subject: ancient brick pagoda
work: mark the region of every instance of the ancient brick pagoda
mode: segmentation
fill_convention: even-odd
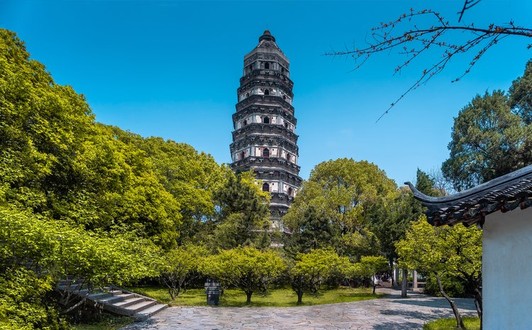
[[[302,181],[299,175],[297,137],[295,130],[297,121],[294,115],[294,108],[292,104],[293,95],[292,91],[293,83],[289,77],[289,61],[275,42],[275,38],[266,30],[260,38],[257,46],[248,54],[244,58],[244,64],[243,75],[240,79],[240,86],[237,90],[238,101],[235,112],[232,117],[234,126],[233,137],[233,142],[230,146],[232,161],[231,167],[235,172],[253,170],[257,178],[262,181],[262,189],[271,193],[270,207],[272,220],[275,227],[282,227],[281,218],[287,211]]]

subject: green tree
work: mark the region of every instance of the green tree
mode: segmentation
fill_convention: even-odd
[[[206,257],[201,265],[201,272],[205,275],[221,282],[224,287],[233,286],[238,287],[244,291],[246,295],[246,303],[250,305],[253,292],[265,292],[272,281],[280,276],[286,268],[285,262],[277,252],[273,251],[261,251],[253,247],[240,247],[230,250],[223,250],[218,254]]]
[[[59,279],[67,275],[83,279],[92,287],[114,284],[126,284],[143,277],[158,276],[155,264],[161,247],[167,250],[190,240],[215,212],[213,197],[215,191],[220,191],[228,169],[217,165],[210,156],[198,153],[189,146],[155,138],[147,139],[119,128],[96,123],[92,111],[82,95],[77,94],[71,87],[56,84],[43,65],[30,57],[23,44],[12,32],[0,28],[0,271],[6,275],[0,282],[0,328],[9,320],[10,328],[42,328],[59,326],[61,322],[57,315],[58,304],[49,293]],[[58,298],[70,308],[71,302],[68,294]],[[26,287],[13,290],[26,282]]]
[[[298,254],[292,265],[289,267],[289,274],[292,288],[298,297],[297,304],[302,304],[302,297],[305,292],[313,294],[317,293],[322,283],[332,277],[343,274],[349,267],[350,263],[347,257],[341,257],[332,249],[317,249],[304,254]]]
[[[526,125],[531,125],[532,123],[532,60],[529,60],[526,65],[525,71],[522,77],[520,77],[514,80],[509,90],[510,98],[510,105],[516,114],[520,116]]]
[[[477,96],[465,107],[461,110],[454,123],[452,134],[452,140],[449,144],[450,156],[442,165],[442,170],[445,177],[453,183],[455,189],[459,191],[479,184],[508,173],[532,163],[532,153],[529,148],[532,138],[532,129],[530,125],[525,125],[521,117],[512,112],[509,103],[508,97],[503,91],[495,91],[491,94],[486,92],[484,96]]]
[[[69,329],[66,320],[60,317],[58,310],[46,299],[54,284],[53,278],[49,277],[39,277],[33,272],[24,268],[11,269],[0,277],[0,329],[21,329],[25,330],[38,329]]]
[[[415,269],[435,277],[438,283],[441,293],[448,301],[453,311],[459,328],[463,328],[463,324],[458,310],[453,300],[446,294],[446,290],[442,282],[442,277],[451,276],[460,278],[465,282],[471,283],[479,289],[481,281],[481,274],[482,234],[481,230],[475,227],[466,227],[459,225],[452,227],[432,227],[423,215],[418,221],[414,222],[406,234],[406,238],[396,244],[399,256],[400,264],[410,269]],[[480,305],[480,295],[476,295],[478,309]]]
[[[372,293],[375,294],[377,283],[376,277],[379,272],[387,271],[388,267],[388,261],[385,257],[381,256],[363,256],[359,262],[352,265],[351,269],[348,271],[349,275],[356,277],[370,278],[372,285],[373,289]]]
[[[40,63],[30,58],[23,44],[12,32],[0,28],[0,189],[4,203],[49,218],[82,225],[88,230],[108,232],[119,229],[124,232],[135,232],[138,236],[149,237],[162,246],[174,246],[178,237],[181,220],[179,204],[159,181],[152,162],[143,151],[128,141],[136,135],[115,128],[95,123],[94,116],[84,98],[69,87],[55,84],[51,76]]]
[[[335,247],[340,254],[356,259],[363,254],[373,254],[378,247],[375,240],[375,236],[371,231],[369,224],[376,206],[395,192],[396,186],[394,182],[386,177],[385,173],[373,164],[365,161],[358,162],[351,159],[337,159],[318,164],[312,171],[309,180],[303,186],[287,214],[283,219],[286,226],[297,236],[306,225],[309,219],[308,215],[313,213],[308,209],[315,209],[314,214],[321,218],[320,222],[331,227],[330,232],[337,235],[337,239],[332,239],[330,243],[343,242]]]
[[[269,195],[261,191],[251,172],[247,172],[236,174],[231,172],[227,172],[228,179],[225,185],[214,194],[214,199],[218,210],[216,218],[215,226],[212,231],[211,242],[211,246],[229,249],[246,245],[253,245],[261,248],[265,248],[269,246],[270,242],[263,237],[268,234],[270,227],[268,203],[269,199]]]
[[[411,222],[417,219],[422,213],[422,208],[420,203],[414,200],[413,194],[407,187],[397,189],[396,193],[389,198],[385,199],[379,204],[375,206],[372,212],[374,215],[371,219],[371,230],[376,236],[380,244],[380,252],[387,258],[389,265],[389,269],[391,270],[398,257],[396,250],[395,243],[404,238],[405,232],[409,227]]]
[[[207,154],[198,152],[191,146],[183,143],[177,143],[171,140],[165,140],[153,137],[145,139],[139,137],[131,141],[145,152],[152,161],[159,180],[167,191],[170,192],[180,207],[181,221],[179,243],[196,240],[196,235],[205,230],[205,224],[215,215],[214,193],[220,190],[225,183],[228,169],[217,164],[212,156]]]
[[[57,313],[59,305],[54,303],[51,293],[58,281],[68,275],[83,280],[87,287],[97,288],[113,283],[119,285],[126,284],[147,276],[154,276],[158,273],[153,262],[160,251],[150,240],[141,240],[131,235],[96,235],[80,228],[67,225],[59,221],[42,218],[26,212],[0,207],[0,270],[1,274],[9,274],[0,281],[0,319],[0,325],[8,321],[22,324],[29,329],[46,327],[61,323]],[[66,306],[62,312],[72,311],[82,303],[74,300],[68,292],[63,292],[59,298],[62,306]]]
[[[338,234],[337,229],[330,220],[327,215],[319,214],[315,207],[313,205],[309,205],[300,221],[298,230],[292,232],[290,236],[286,239],[284,248],[290,255],[294,256],[298,253],[307,253],[315,249],[338,246]]]
[[[152,239],[156,243],[166,248],[176,247],[182,217],[180,213],[180,204],[159,180],[153,161],[136,145],[135,140],[142,139],[138,135],[124,131],[116,127],[99,125],[99,130],[102,135],[92,140],[87,141],[87,150],[82,159],[88,174],[86,183],[90,183],[88,191],[98,211],[96,218],[97,224],[86,226],[87,229],[119,230],[133,232],[140,236]],[[102,179],[101,173],[105,174]]]
[[[190,280],[193,274],[197,274],[198,270],[203,258],[207,256],[208,252],[206,248],[201,246],[188,245],[169,250],[163,255],[159,279],[167,288],[172,300],[176,299],[184,286],[185,288],[186,282]]]
[[[423,171],[418,168],[416,176],[416,189],[429,196],[441,196],[445,195],[446,191],[441,191],[436,185],[434,178],[430,175]]]
[[[0,183],[6,190],[4,197],[11,204],[41,212],[49,211],[49,194],[53,195],[64,191],[65,186],[75,181],[75,177],[71,177],[72,157],[78,153],[83,140],[91,131],[93,116],[83,97],[75,93],[71,87],[57,85],[41,63],[30,59],[22,41],[18,39],[14,33],[0,28]]]

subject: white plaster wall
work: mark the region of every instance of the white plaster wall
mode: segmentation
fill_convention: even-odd
[[[532,285],[528,282],[532,274],[532,207],[522,210],[518,208],[506,213],[496,212],[486,217],[483,230],[483,325],[485,330],[498,329],[532,329]]]

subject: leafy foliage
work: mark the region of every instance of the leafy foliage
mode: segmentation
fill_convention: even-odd
[[[513,81],[512,85],[509,90],[510,98],[510,105],[514,112],[520,116],[525,124],[528,125],[532,124],[532,60],[529,60],[526,65],[525,71],[522,77],[520,77]]]
[[[290,255],[294,256],[298,253],[307,253],[315,249],[324,248],[332,246],[338,246],[339,242],[338,241],[339,238],[338,229],[331,221],[327,215],[317,213],[316,207],[309,205],[304,214],[302,219],[300,219],[300,224],[298,230],[293,232],[290,238],[286,240],[285,249]]]
[[[292,237],[286,243],[290,253],[308,251],[309,248],[324,246],[327,240],[340,254],[356,259],[365,254],[372,254],[374,250],[379,248],[378,242],[369,225],[371,218],[376,216],[375,209],[384,200],[393,196],[396,189],[395,183],[387,177],[383,171],[373,164],[363,161],[357,162],[351,159],[337,159],[318,164],[312,171],[309,179],[303,186],[287,214],[283,220],[292,233]],[[314,229],[320,231],[313,234]]]
[[[411,269],[416,269],[426,274],[434,276],[438,283],[441,293],[449,302],[455,314],[458,327],[462,323],[460,315],[454,303],[446,294],[446,289],[443,285],[442,278],[459,278],[466,285],[479,289],[481,281],[482,231],[475,227],[467,228],[461,225],[450,227],[432,227],[423,215],[418,221],[414,222],[406,234],[406,238],[396,244],[402,266]],[[477,294],[476,299],[481,299]]]
[[[135,137],[134,142],[153,161],[158,180],[173,197],[180,208],[179,212],[182,220],[179,242],[183,243],[193,240],[195,236],[205,230],[205,223],[215,215],[214,194],[222,189],[226,181],[229,169],[218,165],[212,156],[204,153],[199,153],[189,145],[154,137],[146,139]]]
[[[85,281],[89,286],[130,283],[142,277],[158,276],[156,262],[161,249],[169,250],[191,239],[200,231],[203,222],[214,215],[214,192],[222,187],[227,169],[217,165],[211,157],[197,152],[190,146],[154,138],[146,139],[115,127],[98,124],[84,98],[68,86],[57,85],[42,64],[30,58],[22,42],[10,31],[0,29],[0,269],[3,274],[0,285],[0,324],[13,328],[55,328],[62,324],[57,312],[59,306],[52,291],[58,280],[68,275]],[[57,298],[62,304],[70,301],[68,295]]]
[[[453,182],[454,188],[459,191],[479,184],[508,173],[532,163],[532,124],[526,125],[520,116],[512,112],[509,103],[508,97],[503,91],[495,91],[491,94],[487,93],[483,96],[477,96],[465,107],[461,110],[454,123],[452,135],[452,140],[449,145],[450,157],[442,164],[442,170],[446,178]]]
[[[218,211],[216,217],[215,227],[211,236],[211,246],[225,249],[229,249],[247,245],[255,246],[261,248],[265,248],[269,246],[268,231],[270,227],[268,203],[269,199],[269,195],[260,190],[254,179],[252,172],[247,172],[236,174],[231,172],[227,172],[228,179],[225,185],[215,192],[214,198]]]
[[[289,269],[289,274],[292,288],[296,293],[298,297],[297,303],[301,305],[303,294],[306,292],[313,294],[317,293],[322,283],[331,277],[342,274],[349,268],[350,263],[347,257],[340,257],[334,250],[330,249],[316,249],[304,254],[299,254]]]
[[[372,285],[373,289],[372,293],[375,294],[376,284],[376,277],[377,273],[384,271],[388,269],[388,261],[385,257],[381,256],[363,256],[359,262],[352,265],[348,272],[350,277],[356,277],[371,278]]]
[[[265,292],[271,282],[282,274],[286,267],[284,260],[274,251],[261,251],[253,247],[240,247],[230,250],[222,250],[219,254],[206,257],[201,267],[201,272],[211,278],[216,279],[222,283],[225,287],[234,286],[243,290],[246,294],[248,304],[251,303],[251,297],[254,292]]]
[[[137,279],[156,274],[150,260],[155,260],[158,249],[149,241],[136,239],[128,235],[98,236],[77,227],[71,227],[54,220],[40,219],[33,215],[0,207],[0,271],[8,276],[0,280],[0,292],[4,292],[0,304],[7,320],[18,320],[30,328],[38,328],[62,322],[57,316],[53,306],[47,296],[59,280],[69,275],[81,278],[91,287],[99,287],[110,283],[123,284]],[[68,303],[68,297],[61,297],[61,303]]]
[[[190,280],[192,275],[197,274],[201,260],[209,254],[206,248],[201,246],[188,245],[176,248],[169,251],[163,256],[160,274],[160,279],[168,289],[168,292],[172,300],[176,299],[188,280]]]
[[[452,274],[460,277],[467,281],[477,281],[481,275],[482,231],[475,227],[467,227],[459,225],[451,227],[433,227],[427,221],[425,216],[421,216],[419,220],[413,223],[411,227],[407,232],[405,239],[397,243],[397,247],[401,262],[410,269],[417,269],[426,273],[442,273]]]

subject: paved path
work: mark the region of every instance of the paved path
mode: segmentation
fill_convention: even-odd
[[[188,329],[276,329],[379,329],[383,330],[396,329],[421,329],[423,324],[434,319],[453,316],[449,305],[444,299],[409,293],[409,298],[400,298],[400,292],[392,289],[379,289],[383,293],[387,293],[385,298],[356,302],[325,305],[277,308],[271,307],[169,307],[146,321],[127,326],[122,330],[138,330],[142,329],[153,330]],[[473,299],[455,299],[463,315],[476,315]]]

